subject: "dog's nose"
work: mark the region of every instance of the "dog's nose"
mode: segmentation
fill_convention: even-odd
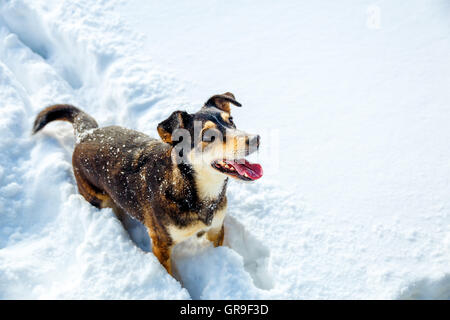
[[[258,135],[253,135],[255,136],[250,136],[246,141],[248,146],[251,148],[257,149],[259,148],[260,140],[260,136]]]

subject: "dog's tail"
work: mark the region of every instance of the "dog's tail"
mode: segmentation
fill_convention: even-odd
[[[93,118],[86,113],[79,109],[71,105],[61,104],[57,104],[48,107],[41,111],[37,116],[35,120],[32,132],[34,134],[41,130],[42,128],[50,122],[57,120],[68,121],[72,124],[77,135],[82,133],[86,130],[93,129],[98,127],[98,125],[94,118]]]

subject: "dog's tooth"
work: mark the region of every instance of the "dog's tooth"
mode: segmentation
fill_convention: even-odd
[[[249,175],[248,177],[247,173],[244,172],[243,176],[244,174],[244,177],[249,178]]]

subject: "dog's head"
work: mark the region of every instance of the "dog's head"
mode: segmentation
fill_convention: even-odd
[[[158,133],[163,141],[172,145],[176,159],[180,162],[188,162],[197,170],[205,170],[210,173],[226,175],[244,181],[251,181],[259,179],[263,173],[261,166],[248,161],[244,158],[259,149],[260,139],[259,135],[252,135],[237,129],[232,117],[230,104],[240,107],[240,103],[236,101],[233,93],[227,93],[211,96],[198,113],[190,114],[184,111],[175,111],[165,120],[158,125]]]

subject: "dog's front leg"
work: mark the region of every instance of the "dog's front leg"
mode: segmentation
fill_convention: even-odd
[[[214,228],[210,229],[207,233],[207,239],[213,243],[214,245],[214,247],[222,246],[223,245],[224,235],[224,227],[222,223],[222,226],[218,228]]]
[[[171,255],[172,249],[174,244],[172,240],[169,236],[166,230],[157,220],[155,216],[153,211],[149,207],[145,207],[142,214],[144,217],[144,224],[152,241],[152,249],[153,253],[164,267],[169,274],[173,276],[172,272]]]
[[[171,253],[173,246],[169,245],[165,242],[159,241],[156,237],[152,237],[152,250],[154,254],[158,259],[159,261],[165,268],[170,275],[173,275],[172,272]]]

